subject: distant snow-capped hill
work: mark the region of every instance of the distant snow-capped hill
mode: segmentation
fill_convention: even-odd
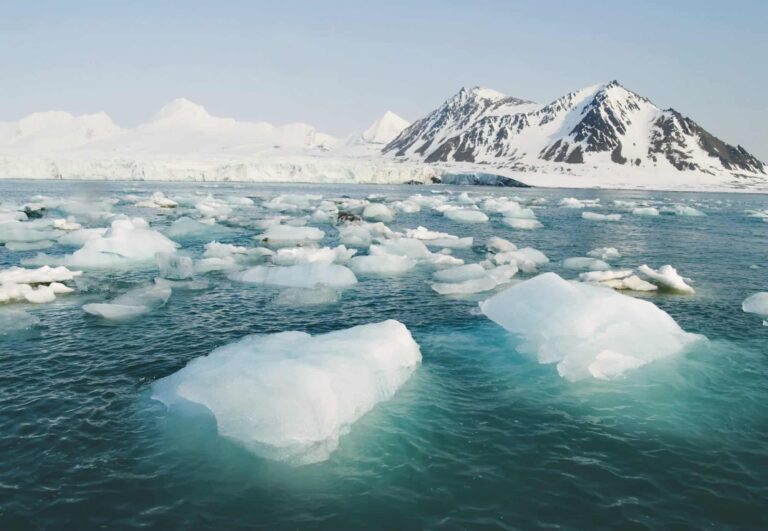
[[[690,119],[671,109],[662,111],[647,99],[613,81],[572,92],[544,106],[504,96],[488,89],[463,89],[437,109],[405,130],[384,148],[382,152],[412,160],[419,159],[429,163],[459,162],[488,164],[524,170],[549,171],[582,165],[608,168],[622,165],[655,172],[661,170],[691,170],[710,174],[727,173],[765,174],[765,165],[740,146],[731,146],[713,136]]]
[[[37,152],[51,150],[76,148],[118,135],[123,130],[115,125],[107,114],[103,113],[75,116],[67,112],[58,111],[35,112],[22,119],[14,122],[0,122],[0,149],[8,150]]]

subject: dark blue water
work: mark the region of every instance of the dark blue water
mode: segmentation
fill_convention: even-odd
[[[460,225],[428,211],[396,216],[392,229],[426,227],[480,240],[492,234],[543,250],[553,262],[546,268],[574,278],[556,262],[601,246],[617,246],[623,255],[617,266],[672,264],[696,283],[694,296],[653,295],[648,298],[673,316],[683,328],[710,338],[691,352],[648,365],[617,380],[566,382],[555,369],[516,354],[514,338],[474,311],[479,297],[460,299],[439,296],[428,287],[426,271],[395,278],[362,280],[334,306],[294,308],[274,304],[279,289],[231,282],[218,272],[207,276],[212,286],[204,291],[175,290],[168,305],[140,320],[114,325],[83,314],[83,303],[102,300],[157,275],[157,269],[88,272],[77,281],[78,292],[46,305],[17,305],[42,319],[40,328],[0,339],[0,529],[171,528],[175,529],[308,528],[596,528],[765,529],[768,525],[768,332],[758,317],[741,312],[741,300],[768,287],[768,223],[746,216],[743,210],[768,208],[768,196],[753,195],[553,190],[475,189],[474,193],[548,198],[548,204],[536,212],[545,228],[518,232],[494,219],[483,225]],[[148,397],[151,383],[182,368],[190,360],[247,334],[295,330],[318,333],[394,317],[407,325],[422,348],[423,364],[395,397],[360,419],[326,462],[299,467],[263,460],[219,437],[210,419],[179,418]],[[362,187],[104,183],[0,182],[1,200],[22,202],[37,194],[113,198],[162,190],[171,196],[198,191],[219,196],[311,191],[325,196],[383,194],[392,199],[429,190],[421,187]],[[572,197],[696,204],[706,218],[625,216],[617,223],[584,222],[578,209],[556,208],[558,199]],[[143,215],[158,229],[168,225],[173,216],[118,203],[113,211]],[[0,246],[0,267],[14,266],[37,251],[11,253]],[[227,242],[250,246],[257,231],[241,227]],[[454,253],[470,262],[484,259],[478,248]],[[204,241],[184,244],[191,253],[200,253]],[[326,225],[326,245],[335,244],[335,231]],[[45,251],[55,255],[73,250],[55,247]]]

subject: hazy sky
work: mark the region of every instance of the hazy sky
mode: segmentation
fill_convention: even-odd
[[[171,99],[183,96],[204,105],[212,114],[278,123],[304,121],[336,136],[364,128],[388,108],[412,121],[424,115],[463,86],[481,85],[534,101],[547,102],[572,90],[614,78],[663,107],[674,107],[726,141],[739,144],[768,161],[768,30],[768,1],[619,1],[397,1],[208,1],[3,1],[0,19],[0,120],[15,120],[33,111],[57,109],[78,113],[104,111],[125,127],[144,121]]]

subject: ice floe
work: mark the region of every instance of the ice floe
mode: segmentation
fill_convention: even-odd
[[[154,383],[152,396],[170,408],[190,403],[205,407],[215,418],[219,435],[262,457],[297,464],[306,464],[326,460],[339,445],[339,440],[359,418],[381,402],[392,398],[421,362],[420,349],[405,326],[397,321],[390,320],[314,336],[301,332],[285,332],[267,335],[251,335],[212,351],[209,355],[196,358],[179,371]]]
[[[287,287],[312,288],[323,286],[333,288],[344,288],[349,287],[357,283],[355,275],[349,268],[336,264],[311,263],[289,266],[255,266],[240,272],[235,272],[229,276],[234,280],[249,283],[255,283]]]
[[[621,221],[622,215],[617,213],[611,214],[603,214],[592,212],[586,211],[581,213],[581,217],[586,220],[599,221]]]
[[[691,281],[684,278],[678,274],[675,268],[670,265],[665,265],[656,270],[644,264],[638,267],[638,272],[648,279],[647,280],[656,285],[661,289],[674,292],[689,294],[693,294],[695,290],[686,283]]]
[[[172,293],[172,288],[167,284],[160,281],[150,285],[134,288],[118,296],[108,303],[90,303],[83,306],[83,312],[109,320],[118,321],[129,320],[149,313],[154,310],[163,306],[167,303]]]
[[[768,292],[758,292],[746,298],[742,303],[742,310],[747,313],[751,313],[766,318],[768,317]],[[764,325],[768,326],[768,318],[763,322]]]
[[[566,281],[554,273],[544,273],[532,279],[516,284],[480,303],[482,313],[522,340],[517,349],[520,353],[532,355],[542,364],[556,363],[558,372],[564,378],[573,381],[591,377],[605,379],[616,377],[660,358],[680,353],[701,337],[684,331],[669,315],[650,302],[623,295],[606,288],[588,284]]]

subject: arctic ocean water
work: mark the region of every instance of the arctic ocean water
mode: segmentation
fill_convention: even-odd
[[[215,272],[209,290],[175,291],[168,305],[140,319],[115,325],[84,314],[80,307],[157,275],[157,269],[89,273],[78,280],[78,292],[45,305],[20,305],[43,321],[39,328],[0,339],[0,529],[155,528],[159,529],[324,528],[645,528],[768,528],[768,329],[759,317],[741,312],[741,302],[747,295],[768,289],[768,223],[746,216],[744,210],[768,208],[768,197],[762,195],[465,188],[471,193],[546,198],[549,203],[536,214],[545,227],[530,231],[513,230],[494,220],[481,225],[461,225],[427,211],[396,216],[392,229],[426,227],[482,240],[494,234],[544,251],[552,261],[546,268],[573,279],[557,262],[601,246],[616,246],[623,254],[618,266],[670,264],[695,281],[696,295],[646,295],[688,331],[706,335],[710,339],[682,355],[655,362],[615,380],[566,382],[552,365],[541,365],[515,351],[515,339],[475,310],[481,297],[445,298],[430,290],[425,273],[362,281],[332,306],[292,308],[274,303],[278,288],[236,283]],[[392,400],[382,403],[356,423],[327,461],[301,467],[260,459],[217,435],[214,422],[168,414],[162,404],[150,399],[151,383],[180,369],[190,360],[247,334],[297,330],[319,333],[394,317],[407,325],[422,348],[423,363]],[[0,182],[0,198],[24,202],[36,194],[106,198],[164,190],[169,197],[182,193],[260,195],[287,192],[364,197],[374,192],[392,199],[429,191],[429,187],[395,187],[229,184]],[[650,201],[695,204],[707,217],[625,215],[614,223],[582,221],[579,209],[557,208],[558,199],[568,197]],[[168,215],[123,205],[114,210],[144,216],[156,227],[168,226]],[[37,251],[11,253],[0,246],[0,268],[14,265]],[[252,246],[254,231],[243,231],[223,241]],[[482,260],[483,254],[471,249],[454,252],[470,261]],[[323,244],[334,244],[333,230]],[[54,247],[48,253],[72,252]]]

